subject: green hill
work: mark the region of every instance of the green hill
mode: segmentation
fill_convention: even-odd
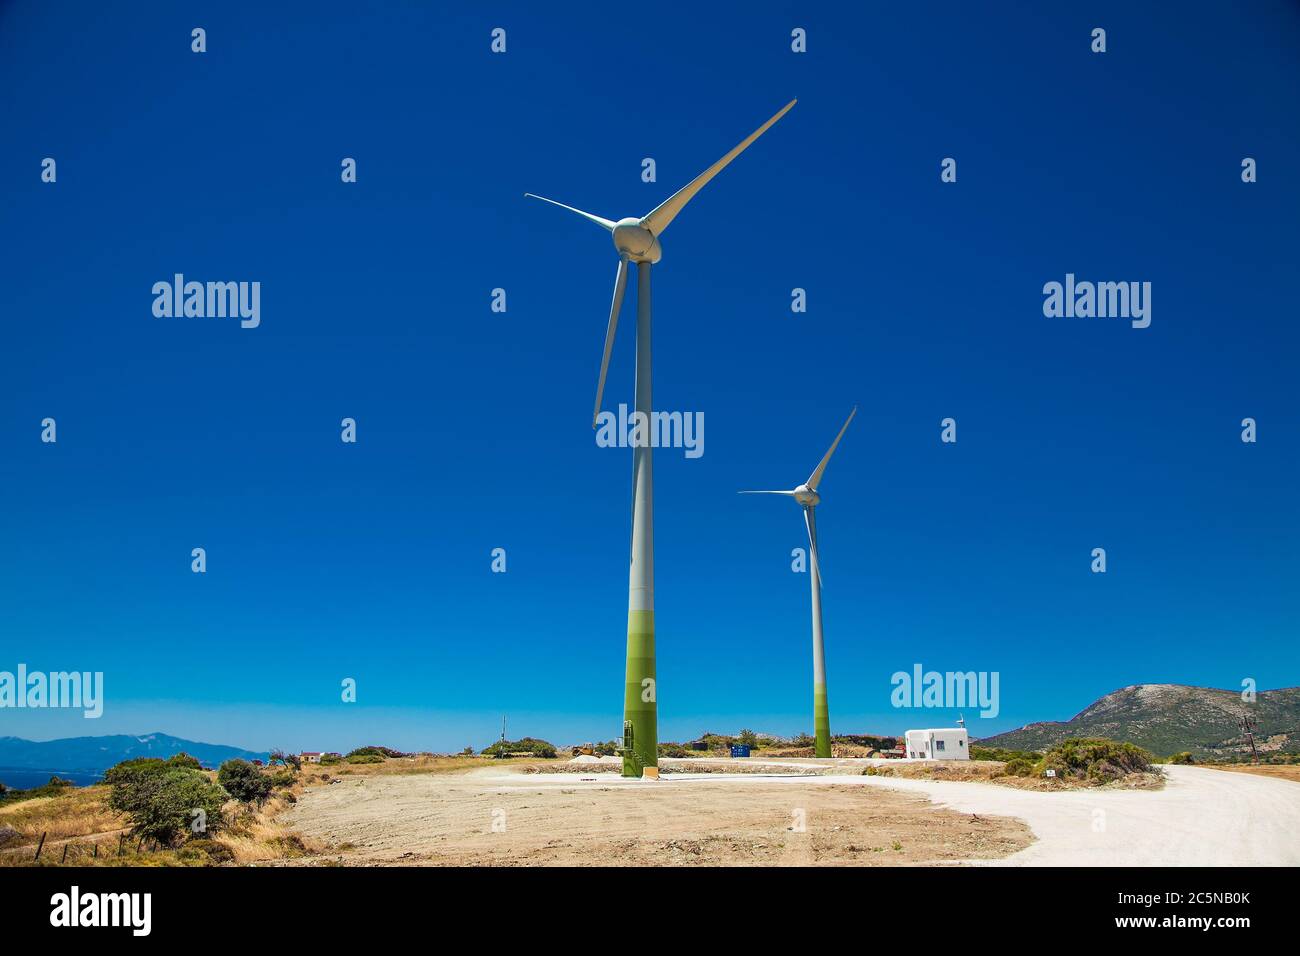
[[[1134,743],[1162,757],[1187,750],[1198,756],[1231,759],[1249,755],[1250,749],[1237,721],[1245,714],[1257,719],[1256,744],[1262,756],[1272,753],[1300,753],[1300,686],[1257,693],[1257,701],[1248,705],[1236,691],[1167,684],[1143,684],[1122,688],[1101,698],[1070,720],[1036,723],[979,741],[982,745],[1017,750],[1041,750],[1069,738],[1101,737]]]

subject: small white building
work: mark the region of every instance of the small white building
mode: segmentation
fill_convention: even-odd
[[[931,729],[907,730],[905,736],[905,757],[913,759],[952,760],[970,760],[968,732],[963,728],[943,728]]]

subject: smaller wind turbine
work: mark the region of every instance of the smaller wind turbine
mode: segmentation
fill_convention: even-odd
[[[813,646],[815,757],[831,757],[831,748],[821,606],[821,582],[815,514],[814,508],[821,502],[818,487],[828,463],[857,411],[855,406],[829,449],[806,482],[789,491],[742,491],[741,494],[772,494],[793,497],[803,508],[809,539],[812,570],[810,575],[811,589]]]

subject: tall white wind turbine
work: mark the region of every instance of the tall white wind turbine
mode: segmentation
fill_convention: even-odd
[[[657,727],[653,568],[653,485],[651,447],[633,447],[633,502],[623,744],[623,776],[641,777],[648,770],[657,777]],[[610,232],[619,257],[593,412],[593,429],[600,411],[609,362],[627,280],[629,261],[637,264],[637,310],[635,408],[649,419],[651,411],[651,298],[650,267],[661,260],[660,236],[686,205],[710,181],[796,104],[794,99],[727,154],[646,215],[613,221],[531,193],[525,195],[567,209]]]
[[[792,497],[802,506],[809,539],[811,562],[810,575],[812,611],[815,755],[819,757],[831,757],[831,747],[821,605],[821,581],[815,509],[821,501],[818,489],[828,463],[857,411],[856,406],[851,412],[829,449],[809,477],[806,482],[789,491],[742,491],[741,494],[772,494]]]

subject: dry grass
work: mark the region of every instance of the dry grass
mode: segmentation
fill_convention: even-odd
[[[109,789],[103,785],[83,788],[70,787],[58,796],[33,798],[9,804],[0,804],[0,825],[14,828],[21,834],[9,846],[35,845],[43,832],[48,833],[47,842],[109,832],[116,833],[124,824],[118,814],[108,808],[105,802]]]
[[[1201,764],[1214,769],[1242,773],[1252,774],[1297,782],[1300,783],[1300,765],[1261,765],[1239,764]]]
[[[212,841],[229,852],[229,862],[244,864],[289,859],[320,848],[308,845],[293,829],[278,822],[276,818],[294,803],[282,792],[277,792],[260,807],[252,808],[231,800],[223,809],[228,822],[226,828],[213,834]],[[292,789],[301,793],[301,785]]]
[[[350,764],[345,762],[329,765],[308,764],[303,767],[303,779],[310,785],[326,783],[332,778],[343,778],[400,775],[456,773],[486,767],[515,768],[562,764],[567,761],[559,758],[511,758],[499,760],[477,756],[463,756],[418,755],[409,757],[385,759],[382,763]]]
[[[52,865],[105,866],[186,866],[232,863],[245,864],[289,859],[319,850],[277,819],[302,791],[301,782],[290,790],[277,791],[263,806],[255,808],[231,800],[222,808],[228,825],[205,840],[192,841],[176,849],[143,849],[135,839],[122,840],[130,821],[107,806],[110,787],[103,785],[80,788],[70,787],[58,796],[35,798],[0,806],[0,826],[12,827],[20,834],[0,849],[0,866]],[[47,834],[39,862],[33,858],[42,833]]]
[[[1164,787],[1165,777],[1159,772],[1130,774],[1120,780],[1107,784],[1036,775],[1023,777],[1008,775],[1004,772],[1005,765],[1002,761],[971,760],[889,764],[867,768],[864,774],[912,779],[991,783],[1019,789],[1043,792],[1103,788],[1156,790]]]

